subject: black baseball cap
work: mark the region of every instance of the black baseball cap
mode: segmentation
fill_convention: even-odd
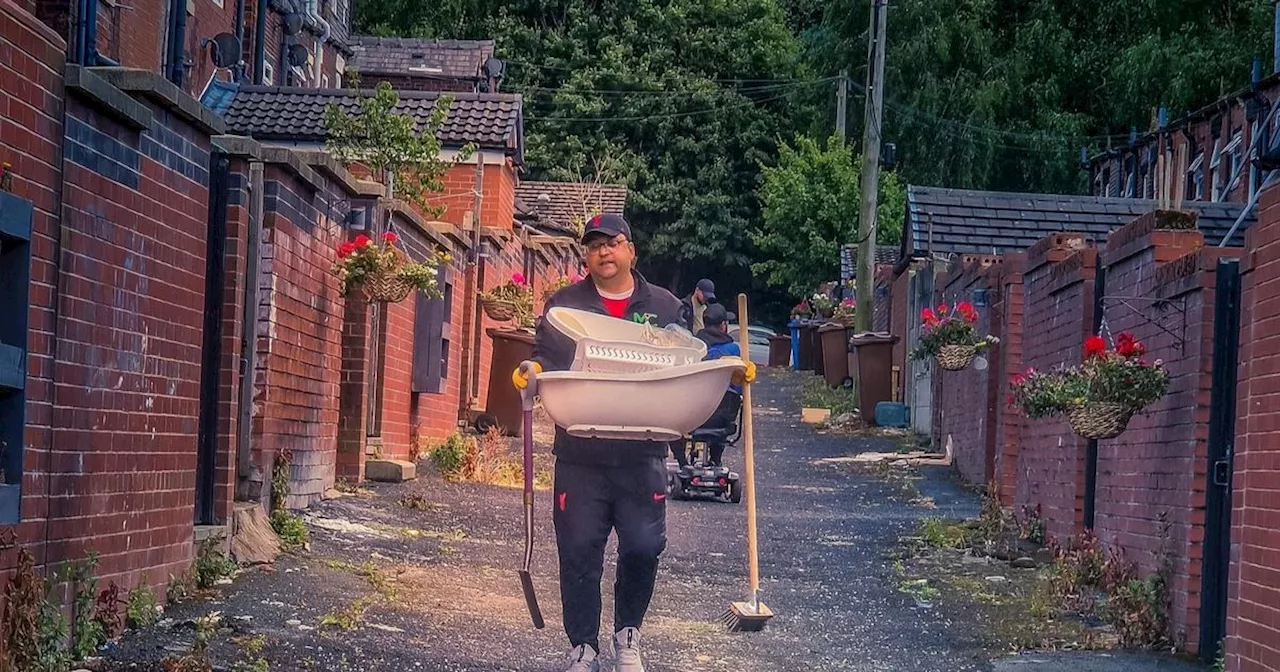
[[[620,234],[625,235],[628,240],[632,240],[632,233],[629,224],[621,215],[607,213],[596,215],[589,219],[584,226],[581,242],[585,243],[588,237],[598,234],[603,235],[608,238],[613,238]]]
[[[704,278],[699,280],[696,286],[697,289],[702,291],[704,299],[708,304],[714,303],[716,301],[715,292],[715,286],[712,280]]]
[[[703,315],[703,323],[708,326],[719,325],[729,321],[729,313],[724,306],[717,304],[711,304],[706,309]]]

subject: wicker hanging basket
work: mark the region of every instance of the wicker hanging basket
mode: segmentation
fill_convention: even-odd
[[[1114,438],[1124,432],[1135,410],[1132,406],[1126,404],[1102,402],[1073,407],[1067,411],[1067,418],[1074,432],[1082,438],[1097,440]]]
[[[968,367],[977,352],[976,347],[971,345],[952,345],[941,346],[936,356],[937,362],[942,369],[949,371],[961,371]]]
[[[510,321],[515,317],[518,308],[515,302],[505,300],[481,298],[481,304],[486,315],[491,319],[498,321]]]
[[[369,301],[391,303],[397,303],[406,299],[413,289],[413,284],[394,271],[381,270],[365,277],[361,284],[362,291]]]

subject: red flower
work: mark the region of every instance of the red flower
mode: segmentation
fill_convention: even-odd
[[[934,311],[928,308],[924,308],[921,312],[921,317],[924,322],[928,324],[931,324],[937,321],[937,317],[934,312]]]
[[[356,248],[354,243],[347,241],[338,246],[337,251],[337,256],[341,259],[346,257],[355,251]]]
[[[966,301],[964,301],[957,304],[956,307],[957,310],[962,313],[971,313],[975,312],[972,304]]]
[[[1084,343],[1084,351],[1085,359],[1089,359],[1103,355],[1106,351],[1106,344],[1104,339],[1099,336],[1089,336]]]
[[[943,303],[938,305],[936,311],[938,315],[944,315],[948,313],[950,309],[947,304]]]
[[[371,245],[372,243],[371,239],[365,234],[360,234],[355,238],[354,242],[354,246],[359,247],[363,247]]]
[[[398,235],[394,232],[389,231],[383,234],[383,240],[388,243],[394,243],[398,241]]]

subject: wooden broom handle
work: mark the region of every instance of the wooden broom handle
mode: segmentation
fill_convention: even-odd
[[[742,387],[742,430],[745,465],[744,475],[747,510],[747,533],[750,586],[753,603],[758,603],[759,571],[757,552],[757,532],[753,442],[753,433],[751,392],[752,384],[744,383]],[[742,358],[749,362],[749,338],[746,293],[739,293],[738,300],[739,341]]]

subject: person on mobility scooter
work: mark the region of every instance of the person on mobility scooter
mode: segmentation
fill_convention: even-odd
[[[726,447],[738,439],[742,401],[742,387],[731,383],[716,410],[707,422],[693,432],[686,444],[670,444],[678,466],[669,475],[669,493],[677,499],[698,495],[709,495],[736,503],[740,502],[742,493],[739,475],[723,466],[723,454]],[[707,344],[707,360],[728,356],[741,357],[740,346],[726,333],[735,315],[719,304],[711,304],[704,312],[704,327],[695,335]]]

